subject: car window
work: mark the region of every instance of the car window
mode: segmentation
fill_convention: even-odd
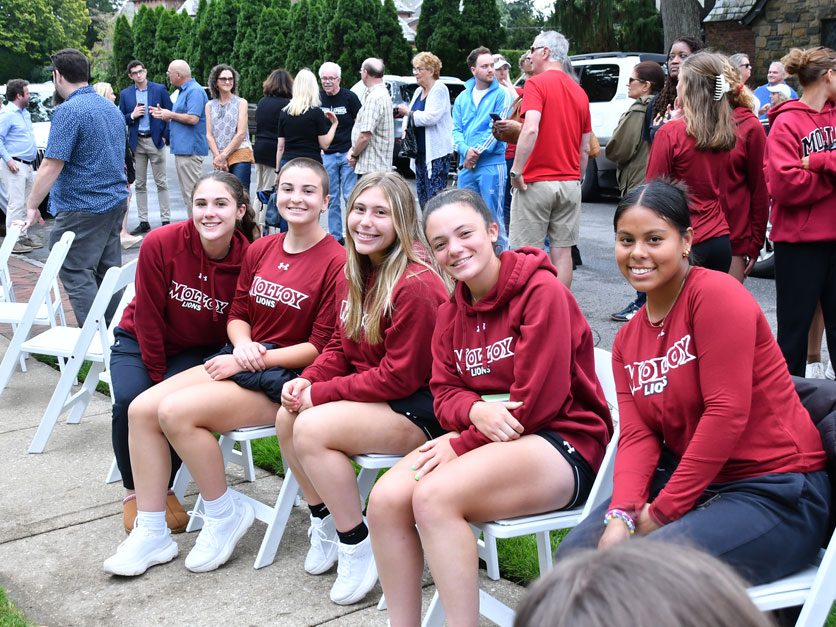
[[[52,100],[52,93],[48,93],[30,92],[30,102],[27,108],[31,116],[31,121],[34,123],[51,121],[54,106]],[[4,93],[2,100],[2,105],[5,106],[9,103]]]
[[[576,65],[575,69],[579,75],[580,84],[586,93],[591,102],[606,102],[610,101],[614,98],[618,88],[619,72],[619,66],[615,64]]]

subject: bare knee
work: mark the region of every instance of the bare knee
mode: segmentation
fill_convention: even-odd
[[[310,409],[302,413],[298,414],[291,427],[294,450],[302,457],[315,454],[323,449],[325,440],[321,422],[317,418],[315,410]]]
[[[296,414],[292,414],[283,407],[277,411],[275,426],[277,437],[279,441],[288,443],[292,442],[294,424],[296,419]]]
[[[416,483],[412,496],[412,507],[416,522],[420,528],[430,526],[442,519],[457,515],[455,508],[455,500],[446,487],[447,482],[439,480],[431,473],[424,476]]]
[[[133,430],[160,430],[158,414],[158,404],[154,399],[145,394],[141,394],[132,401],[128,408],[128,412],[129,428]]]
[[[414,517],[412,511],[412,498],[413,486],[406,481],[414,481],[410,479],[406,480],[402,477],[397,477],[391,473],[386,473],[375,485],[371,493],[367,510],[368,521],[371,528],[380,527],[391,525],[393,521],[400,521],[405,518],[414,525]]]
[[[159,403],[157,415],[160,427],[163,433],[170,439],[193,428],[191,417],[194,413],[188,411],[180,400],[175,396],[168,396]]]

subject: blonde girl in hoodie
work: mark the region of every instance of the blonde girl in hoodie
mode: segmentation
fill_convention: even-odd
[[[587,496],[612,431],[610,415],[595,374],[591,331],[570,292],[558,281],[554,267],[541,249],[527,248],[495,255],[498,227],[480,196],[468,190],[451,190],[429,200],[425,209],[425,232],[440,267],[458,282],[452,300],[440,307],[432,343],[433,369],[430,386],[439,423],[452,432],[425,443],[385,474],[372,492],[368,513],[373,548],[392,626],[420,625],[421,579],[425,555],[451,625],[476,625],[478,621],[477,547],[468,523],[531,514],[580,505]],[[503,394],[510,400],[487,402],[484,395]]]

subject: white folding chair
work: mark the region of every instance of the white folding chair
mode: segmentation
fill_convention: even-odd
[[[613,419],[614,431],[588,498],[584,506],[571,509],[489,522],[471,524],[477,539],[481,533],[484,538],[485,552],[494,562],[498,579],[498,566],[496,562],[496,538],[504,539],[534,534],[537,542],[539,567],[541,577],[553,568],[553,559],[550,541],[550,531],[574,527],[586,517],[592,510],[608,500],[612,494],[614,461],[619,432],[617,402],[612,371],[611,354],[603,349],[595,348],[595,364],[596,374],[602,386]],[[479,613],[502,627],[512,627],[515,611],[480,588],[479,597]],[[439,627],[444,624],[445,614],[436,590],[421,627]]]
[[[256,519],[265,523],[267,527],[254,563],[256,570],[273,563],[293,506],[299,503],[300,492],[298,482],[290,469],[286,467],[283,481],[275,503],[271,506],[233,489],[229,488],[240,499],[249,503],[253,507]],[[239,442],[241,451],[249,450],[249,444],[253,440],[276,435],[274,424],[237,429],[220,435],[219,443],[225,463],[232,462],[244,465],[246,474],[247,464],[252,468],[252,457],[233,449],[235,442]],[[402,458],[397,455],[368,454],[351,457],[361,468],[357,479],[361,500],[365,504],[379,470],[391,467]],[[179,489],[185,491],[186,486],[191,478],[184,464],[175,482],[175,495]],[[201,528],[203,520],[199,517],[193,515],[187,527],[187,533]],[[200,495],[194,507],[194,511],[203,511],[203,499]]]
[[[0,246],[0,302],[15,302],[15,298],[12,279],[8,264],[14,246],[19,238],[21,230],[21,226],[17,224],[13,224],[7,231],[5,238]]]
[[[59,417],[67,410],[71,410],[67,420],[69,424],[79,423],[94,392],[100,375],[109,359],[110,346],[105,313],[114,295],[134,281],[137,260],[133,260],[124,266],[110,268],[105,275],[82,328],[53,327],[21,344],[21,350],[32,353],[50,355],[66,360],[61,376],[29,449],[30,454],[43,452],[47,441]],[[81,365],[86,359],[92,362],[88,375],[80,390],[72,395],[72,388]]]
[[[66,326],[60,291],[57,278],[75,236],[74,232],[65,232],[62,237],[53,247],[41,272],[28,302],[0,302],[0,323],[11,324],[14,330],[12,339],[0,364],[0,396],[6,388],[18,362],[21,366],[21,370],[25,372],[23,357],[26,351],[20,347],[28,339],[33,325]],[[58,363],[63,369],[63,363]]]

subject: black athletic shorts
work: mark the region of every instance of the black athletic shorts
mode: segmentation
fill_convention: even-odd
[[[388,401],[390,408],[395,412],[403,415],[424,432],[428,440],[438,437],[446,433],[439,423],[435,416],[433,406],[433,398],[429,390],[424,388],[405,398]]]
[[[243,388],[265,393],[270,400],[275,403],[281,403],[281,394],[284,383],[300,376],[301,371],[275,366],[262,371],[251,372],[246,370],[231,376],[228,380],[233,381]],[[230,343],[217,353],[205,359],[203,363],[217,356],[232,354],[234,348]],[[268,350],[279,347],[273,343],[260,343]]]
[[[573,497],[563,509],[568,509],[580,506],[586,502],[596,477],[596,474],[588,463],[576,449],[557,432],[545,429],[536,433],[554,446],[566,460],[572,468],[575,481],[575,488]]]

